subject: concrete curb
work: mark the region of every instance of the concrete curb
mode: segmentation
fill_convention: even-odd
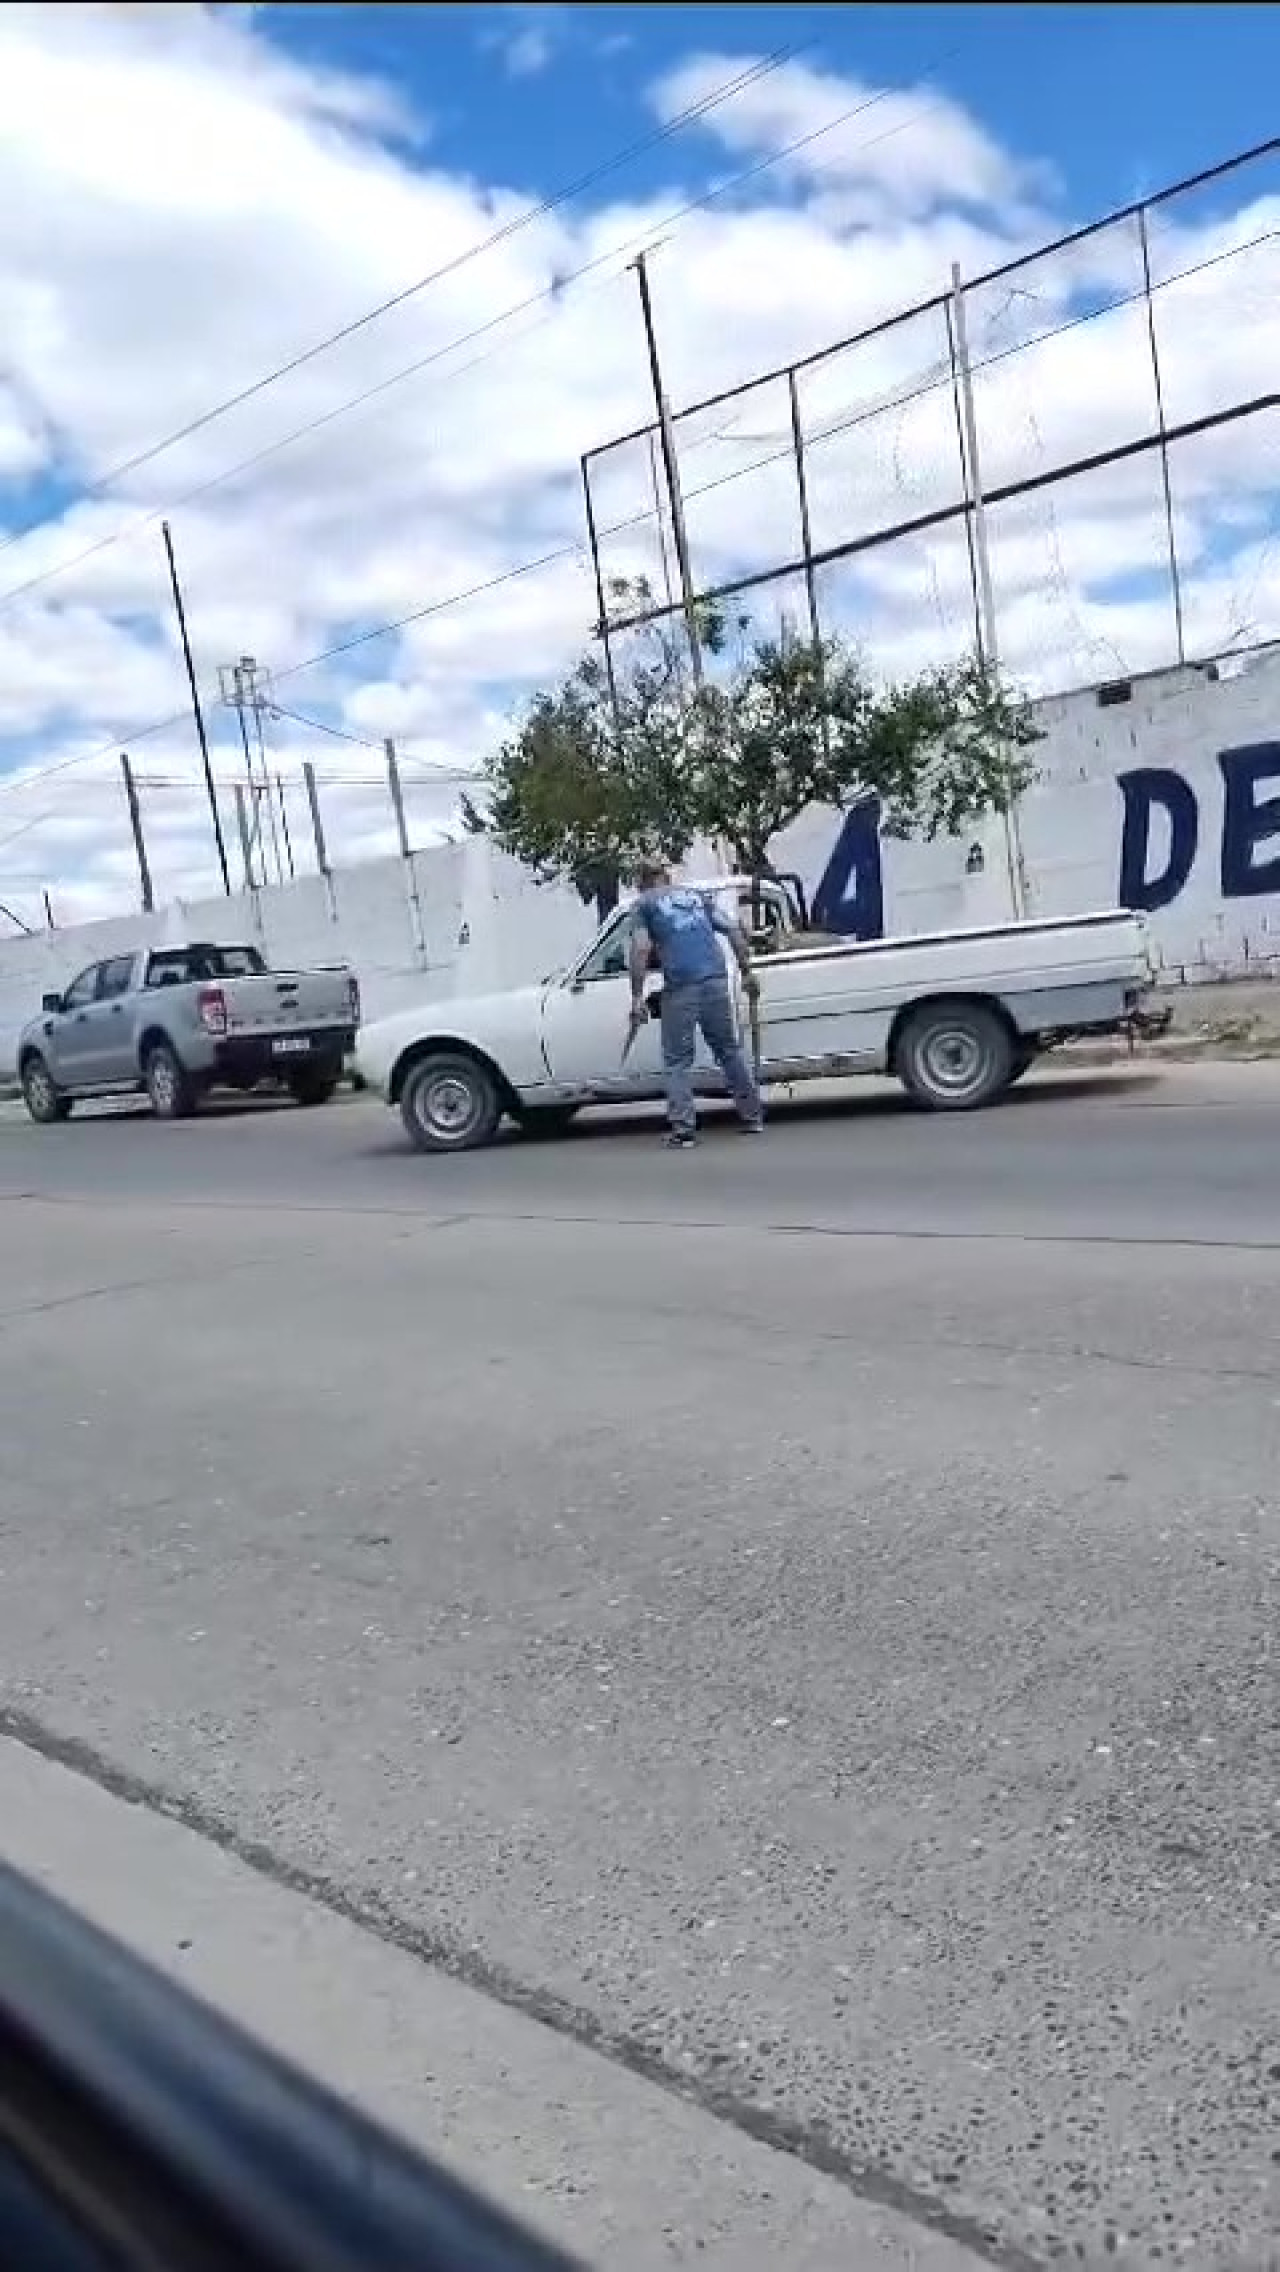
[[[430,2153],[580,2258],[625,2272],[665,2272],[684,2264],[714,2272],[963,2272],[976,2271],[986,2254],[859,2192],[373,1935],[351,1919],[270,1877],[166,1814],[115,1796],[79,1773],[7,1736],[0,1738],[0,1807],[6,1859],[127,1945]]]

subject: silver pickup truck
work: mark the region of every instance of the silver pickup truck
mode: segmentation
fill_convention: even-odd
[[[284,1086],[301,1105],[321,1104],[333,1095],[360,1021],[358,981],[346,968],[295,973],[271,972],[256,947],[190,943],[113,957],[82,970],[63,993],[45,995],[40,1015],[25,1026],[18,1041],[18,1071],[31,1119],[43,1125],[67,1119],[77,1099],[145,1092],[158,1118],[185,1118],[213,1086],[248,1091],[265,1080]]]

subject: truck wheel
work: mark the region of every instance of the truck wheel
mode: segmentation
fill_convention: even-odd
[[[1037,1060],[1039,1053],[1035,1048],[1022,1044],[1015,1048],[1008,1081],[1010,1086],[1021,1080]]]
[[[33,1122],[42,1125],[56,1124],[69,1119],[73,1108],[71,1099],[59,1092],[43,1059],[34,1053],[24,1061],[21,1071],[21,1083],[27,1110]]]
[[[524,1107],[518,1117],[518,1124],[525,1137],[536,1140],[554,1138],[564,1133],[581,1108],[575,1104]]]
[[[317,1066],[294,1074],[287,1083],[291,1094],[300,1107],[321,1106],[331,1100],[337,1089],[339,1076],[331,1067]]]
[[[143,1068],[144,1081],[154,1115],[161,1119],[172,1120],[188,1117],[194,1112],[197,1099],[196,1087],[169,1043],[157,1042],[148,1051]]]
[[[421,1151],[450,1152],[482,1147],[493,1139],[502,1116],[502,1105],[494,1078],[483,1064],[465,1055],[439,1053],[427,1056],[409,1067],[399,1100],[403,1122],[412,1143]]]
[[[955,1002],[929,1004],[909,1014],[895,1051],[895,1071],[911,1099],[928,1110],[974,1110],[992,1101],[1010,1085],[1017,1048],[1006,1024],[996,1012],[982,1003]]]

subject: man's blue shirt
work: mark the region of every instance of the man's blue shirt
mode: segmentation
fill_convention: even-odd
[[[670,885],[642,893],[636,903],[637,920],[647,933],[656,950],[664,978],[671,987],[702,983],[725,975],[718,934],[728,934],[733,928],[707,895],[686,886]]]

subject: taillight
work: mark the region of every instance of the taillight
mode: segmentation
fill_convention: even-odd
[[[220,987],[210,986],[201,989],[197,998],[198,1015],[205,1030],[214,1035],[226,1035],[228,1019],[225,995]]]
[[[349,976],[348,981],[349,1005],[349,1012],[350,1020],[353,1025],[359,1025],[361,1012],[361,1004],[359,984],[355,976]]]

